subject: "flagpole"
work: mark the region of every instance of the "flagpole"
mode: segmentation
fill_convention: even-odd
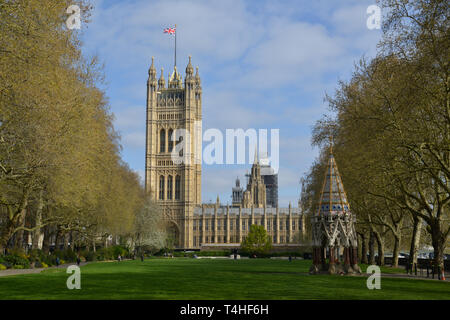
[[[176,23],[175,25],[175,54],[174,67],[176,67],[176,33],[177,35],[176,28]]]

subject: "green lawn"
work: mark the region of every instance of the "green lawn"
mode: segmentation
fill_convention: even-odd
[[[239,260],[174,258],[176,259],[149,259],[144,262],[138,261],[92,263],[81,268],[81,290],[67,290],[66,285],[67,275],[64,269],[50,269],[38,274],[23,275],[0,277],[0,299],[169,299],[173,300],[218,299],[390,299],[450,299],[450,283],[437,281],[385,278],[381,278],[381,290],[368,290],[366,286],[366,277],[318,275],[308,275],[308,271],[311,261],[294,260],[290,263],[286,260],[254,259]]]

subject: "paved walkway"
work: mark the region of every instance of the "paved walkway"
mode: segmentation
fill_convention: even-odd
[[[427,280],[436,280],[440,281],[437,275],[435,273],[434,279],[433,279],[431,273],[427,279],[426,275],[422,276],[418,274],[417,276],[413,274],[414,275],[408,274],[397,274],[381,273],[381,276],[384,277],[403,278],[414,279]],[[445,280],[446,282],[450,282],[450,274],[446,272],[445,275]]]
[[[44,270],[53,269],[62,269],[66,268],[71,265],[76,265],[76,263],[67,263],[69,264],[64,264],[57,267],[55,266],[50,267],[46,268],[42,268],[24,269],[13,269],[1,270],[0,273],[0,277],[4,276],[8,276],[26,274],[32,274],[39,273]],[[90,262],[81,262],[79,266],[83,266],[89,263]]]

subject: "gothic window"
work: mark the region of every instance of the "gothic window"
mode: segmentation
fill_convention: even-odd
[[[173,133],[173,129],[169,129],[168,134],[168,152],[172,152],[173,148],[174,141],[172,141]]]
[[[274,234],[273,239],[273,243],[276,243],[276,236]]]
[[[289,229],[289,220],[286,220],[286,231],[290,230]]]
[[[273,230],[276,231],[276,220],[274,220],[273,223]]]
[[[206,220],[205,223],[205,230],[208,231],[209,229],[209,220]]]
[[[166,147],[166,140],[165,142],[166,138],[165,140],[166,134],[165,129],[162,129],[160,132],[160,151],[161,153],[166,151],[165,145]]]
[[[170,175],[168,176],[167,185],[167,199],[171,200],[172,199],[173,187],[173,183],[172,176]]]
[[[296,224],[294,219],[292,222],[292,230],[295,230]]]
[[[181,178],[178,174],[175,179],[175,200],[180,200],[181,181]]]
[[[195,219],[193,222],[193,229],[194,231],[197,230],[197,222]]]
[[[164,199],[164,176],[160,176],[159,185],[159,199],[162,200]]]
[[[233,229],[233,220],[230,220],[230,231],[234,230]]]
[[[221,220],[218,220],[218,230],[221,230]]]
[[[280,221],[279,230],[283,230],[283,223],[284,222]]]

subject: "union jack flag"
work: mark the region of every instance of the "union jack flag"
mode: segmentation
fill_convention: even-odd
[[[169,28],[171,27],[164,29],[164,33],[173,34],[175,34],[176,30],[176,28]]]

